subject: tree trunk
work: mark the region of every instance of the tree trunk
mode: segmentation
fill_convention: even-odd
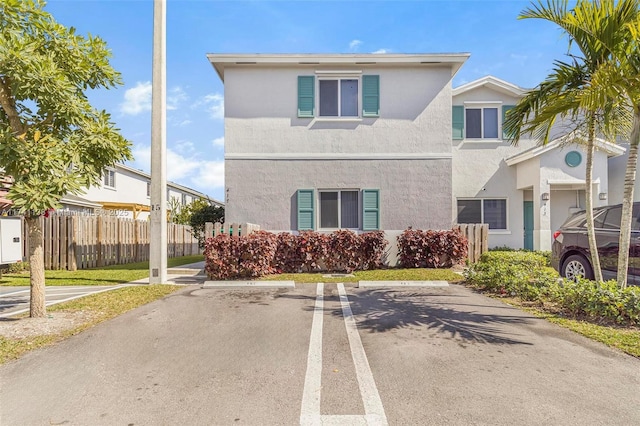
[[[621,218],[618,259],[617,282],[620,288],[626,287],[627,283],[627,272],[629,260],[629,254],[631,227],[633,207],[634,190],[636,175],[638,153],[638,149],[640,142],[640,106],[634,107],[634,116],[633,127],[630,138],[630,143],[629,154],[625,173],[624,188]]]
[[[591,255],[591,262],[595,280],[599,283],[603,281],[594,227],[593,206],[593,187],[592,183],[593,179],[593,160],[595,148],[594,142],[595,140],[595,119],[591,116],[589,124],[589,130],[587,146],[586,171],[585,182],[586,186],[585,190],[586,206],[587,231],[588,237],[589,248]]]
[[[43,233],[39,217],[26,217],[25,219],[27,226],[29,239],[28,252],[30,267],[30,317],[43,317],[46,315],[45,292],[44,260],[43,243]]]

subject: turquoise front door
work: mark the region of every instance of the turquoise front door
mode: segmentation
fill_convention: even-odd
[[[533,230],[534,226],[533,205],[533,201],[523,201],[524,223],[524,249],[529,250],[533,250]]]

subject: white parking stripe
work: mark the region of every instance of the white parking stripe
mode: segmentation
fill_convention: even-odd
[[[26,293],[30,291],[29,289],[25,290],[21,290],[7,293],[4,293],[0,294],[0,298],[2,297],[14,295],[24,293]]]
[[[308,354],[307,367],[303,392],[301,408],[300,425],[321,425],[320,409],[322,361],[323,307],[323,299],[324,283],[317,283],[317,293],[314,310]]]
[[[387,425],[388,423],[380,397],[362,344],[343,283],[337,284],[349,343],[355,367],[358,382],[365,410],[365,417],[368,425]]]
[[[73,300],[83,297],[108,291],[123,287],[131,286],[131,284],[122,284],[116,286],[105,288],[91,292],[81,294],[77,295],[64,299],[52,301],[47,301],[44,305],[49,306]],[[13,316],[28,312],[31,308],[27,308],[21,310],[0,314],[0,318]],[[28,305],[28,301],[24,304]]]

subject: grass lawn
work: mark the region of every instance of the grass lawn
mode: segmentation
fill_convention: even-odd
[[[593,340],[603,343],[608,346],[618,349],[630,355],[640,358],[640,328],[630,326],[626,327],[608,326],[566,317],[546,311],[540,308],[529,306],[516,299],[496,297],[499,300],[530,313],[540,318],[569,329]]]
[[[64,303],[51,306],[47,308],[48,312],[77,312],[82,311],[86,320],[73,328],[60,333],[36,336],[19,339],[7,338],[0,336],[0,364],[17,358],[28,351],[52,344],[104,321],[111,319],[128,311],[163,297],[177,290],[181,286],[169,285],[145,285],[120,288],[112,291],[92,295]]]
[[[326,283],[339,282],[357,282],[361,280],[372,281],[390,280],[409,281],[431,281],[440,280],[452,282],[459,282],[465,279],[461,275],[456,273],[449,269],[437,269],[417,268],[415,269],[386,269],[363,271],[357,271],[353,273],[354,277],[337,277],[335,278],[323,277],[324,273],[312,273],[278,274],[260,278],[260,280],[290,280],[299,283],[315,283],[322,282]]]
[[[51,270],[45,271],[46,286],[69,285],[114,285],[134,281],[149,276],[149,261],[120,265],[115,265],[92,269],[71,271],[63,270]],[[29,286],[29,273],[27,271],[20,273],[11,273],[3,274],[0,280],[0,285],[7,286]],[[167,259],[168,268],[197,262],[204,260],[203,255],[194,255]]]

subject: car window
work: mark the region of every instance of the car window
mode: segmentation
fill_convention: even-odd
[[[603,229],[619,229],[621,220],[621,206],[617,206],[608,210],[603,222]]]
[[[603,228],[604,226],[604,219],[606,215],[607,210],[600,210],[598,211],[594,211],[594,227],[597,228]]]

